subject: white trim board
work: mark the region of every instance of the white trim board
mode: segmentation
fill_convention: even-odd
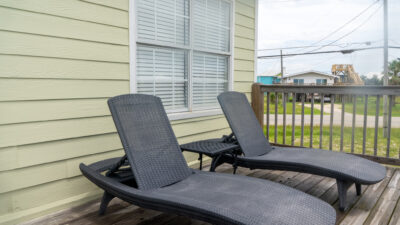
[[[254,26],[255,31],[255,35],[254,40],[255,38],[254,55],[254,82],[257,82],[258,70],[258,29],[259,21],[258,17],[259,13],[259,0],[255,0],[255,28]]]

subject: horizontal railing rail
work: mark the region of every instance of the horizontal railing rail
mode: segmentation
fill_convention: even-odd
[[[272,144],[301,147],[322,148],[355,154],[385,164],[400,165],[400,138],[398,133],[392,141],[392,124],[395,122],[400,131],[400,117],[392,118],[393,107],[396,103],[396,97],[400,96],[400,86],[361,86],[293,85],[263,85],[255,82],[252,87],[252,106],[257,118],[262,126],[265,126],[265,134]],[[305,122],[306,118],[308,126],[308,145],[305,144]],[[287,140],[287,126],[291,126],[291,140]],[[308,114],[305,113],[306,102],[308,102]],[[346,107],[351,107],[351,112],[346,111]],[[280,144],[277,140],[282,132]],[[350,143],[344,143],[345,139],[350,139]],[[317,139],[314,139],[315,133],[319,133]],[[323,140],[328,139],[325,147]],[[287,104],[291,102],[291,108],[288,108]],[[319,112],[317,116],[315,113],[317,108]],[[386,99],[386,109],[383,104]],[[362,137],[355,137],[358,133]],[[355,145],[361,141],[361,145]],[[357,104],[362,104],[360,108]],[[325,111],[325,107],[330,109]],[[291,113],[286,112],[291,109]],[[273,114],[273,120],[270,119]],[[269,135],[273,132],[273,136]]]

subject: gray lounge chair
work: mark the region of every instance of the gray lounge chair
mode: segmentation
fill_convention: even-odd
[[[264,180],[244,176],[207,172],[191,169],[187,165],[162,105],[161,100],[157,97],[146,95],[133,94],[114,97],[108,101],[111,112],[126,154],[126,157],[101,161],[88,166],[81,164],[80,168],[83,174],[90,180],[105,191],[99,213],[104,214],[108,203],[115,197],[139,206],[146,208],[183,215],[215,224],[279,224],[283,225],[296,224],[334,224],[336,216],[334,209],[328,204],[316,198],[286,186]]]
[[[234,159],[228,155],[223,157],[224,161],[235,165],[255,169],[271,169],[295,171],[308,173],[335,178],[337,181],[339,196],[339,207],[342,211],[346,209],[346,194],[349,187],[354,183],[356,187],[357,195],[361,195],[361,184],[368,185],[380,182],[386,176],[386,168],[379,164],[363,158],[348,154],[317,149],[284,147],[271,146],[265,136],[263,130],[258,121],[245,95],[237,92],[226,92],[218,95],[218,100],[241,150],[243,154]]]

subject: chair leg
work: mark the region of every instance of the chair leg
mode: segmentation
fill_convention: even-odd
[[[347,192],[348,188],[352,185],[352,183],[347,181],[337,180],[337,184],[339,199],[339,210],[344,211],[345,211],[347,206],[346,203]]]
[[[203,156],[202,158],[202,153],[199,153],[199,157],[198,160],[200,161],[199,170],[202,170],[202,162]]]
[[[362,191],[361,186],[361,184],[356,183],[355,186],[356,186],[356,190],[357,196],[360,196],[361,194],[361,189]]]
[[[114,196],[105,191],[102,198],[99,211],[99,215],[104,215],[106,211],[107,207],[109,203],[114,197]]]
[[[238,167],[239,166],[235,165],[233,167],[233,174],[237,174],[236,173]]]
[[[217,166],[217,164],[222,155],[221,154],[217,156],[212,158],[212,164],[211,162],[210,172],[215,172],[215,170]]]

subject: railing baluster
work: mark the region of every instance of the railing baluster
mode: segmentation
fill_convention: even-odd
[[[330,133],[329,146],[329,150],[332,150],[332,139],[333,127],[333,123],[334,109],[335,95],[331,95],[330,101],[331,100],[330,120]]]
[[[320,129],[319,144],[319,148],[322,149],[322,143],[323,127],[323,123],[324,107],[324,94],[320,94],[320,103],[321,107],[320,118]]]
[[[295,119],[296,103],[296,93],[292,93],[292,132],[291,141],[291,145],[294,146],[295,134]]]
[[[287,93],[283,93],[283,144],[286,144],[286,101]]]
[[[278,92],[275,92],[275,116],[274,120],[275,124],[274,129],[274,143],[277,143],[277,135],[278,119],[278,107],[279,99]]]
[[[301,97],[301,108],[302,106],[301,113],[301,145],[303,148],[304,144],[304,107],[305,97],[305,93],[303,93]]]
[[[387,144],[386,157],[389,158],[390,149],[391,135],[391,129],[392,113],[393,97],[392,95],[389,95],[389,105],[388,116],[387,139]]]
[[[374,156],[377,156],[377,152],[378,138],[379,122],[380,106],[380,95],[377,95],[376,104],[375,124],[374,141]]]
[[[314,147],[313,146],[313,130],[314,114],[314,93],[311,93],[311,107],[310,124],[310,148]]]
[[[362,152],[363,156],[365,154],[366,140],[367,121],[368,102],[368,95],[365,95],[364,109],[364,113],[363,128],[363,139]]]
[[[343,149],[343,145],[344,129],[344,123],[345,107],[345,97],[343,94],[341,97],[342,102],[341,119],[341,126],[340,143],[340,150],[342,153]]]
[[[353,107],[352,114],[353,112],[352,119],[352,128],[351,145],[351,153],[354,153],[354,143],[355,131],[356,115],[356,109],[357,99],[357,95],[354,95],[353,98]]]
[[[270,132],[270,92],[267,92],[267,110],[266,115],[267,113],[266,118],[267,116],[266,120],[267,134],[267,140],[269,140]]]

